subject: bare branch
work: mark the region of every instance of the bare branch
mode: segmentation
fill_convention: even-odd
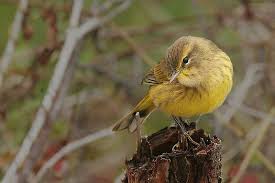
[[[88,33],[95,28],[104,24],[109,21],[116,16],[128,8],[133,0],[124,0],[124,2],[119,6],[113,9],[110,13],[105,16],[101,18],[96,18],[98,17],[92,18],[88,20],[79,27],[78,31],[78,35],[80,38],[84,36]]]
[[[225,163],[232,159],[234,157],[241,151],[246,148],[249,143],[254,139],[257,134],[258,128],[259,128],[258,125],[256,125],[242,138],[244,139],[240,139],[237,144],[234,145],[234,148],[231,148],[230,151],[226,152],[223,156],[223,158],[222,162]]]
[[[22,145],[14,160],[7,171],[3,179],[2,183],[15,182],[15,178],[17,177],[16,172],[28,155],[32,146],[45,122],[48,120],[48,114],[53,110],[56,98],[59,94],[61,85],[64,80],[65,73],[68,67],[70,59],[73,53],[75,47],[77,43],[77,39],[73,30],[77,24],[79,20],[80,15],[76,14],[81,12],[83,1],[81,0],[75,0],[74,2],[72,15],[70,19],[71,24],[69,28],[63,48],[60,54],[59,60],[56,67],[52,78],[50,83],[46,94],[43,100],[42,104],[37,113],[32,126],[24,140]]]
[[[233,178],[231,182],[232,183],[238,183],[242,176],[245,172],[248,166],[251,159],[257,150],[259,146],[262,141],[265,134],[268,128],[271,123],[272,118],[275,113],[275,108],[272,108],[271,112],[270,110],[270,114],[267,118],[266,117],[262,123],[258,133],[258,135],[251,145],[247,152],[245,157],[240,166],[240,168],[237,174]]]
[[[74,3],[72,9],[72,14],[70,20],[70,28],[72,28],[78,26],[80,19],[82,9],[83,3],[83,1],[81,0],[80,1],[74,0]]]
[[[60,110],[65,98],[72,79],[75,67],[75,63],[77,59],[78,55],[78,51],[79,46],[77,46],[75,52],[69,62],[71,62],[68,67],[65,74],[64,73],[65,77],[60,88],[58,95],[54,101],[54,105],[52,110],[48,115],[47,121],[45,121],[45,124],[37,137],[33,143],[28,156],[25,160],[22,170],[19,174],[19,182],[24,182],[24,181],[29,179],[34,165],[40,157],[39,155],[43,153],[44,148],[40,148],[42,146],[48,142],[47,138],[51,129],[51,124],[55,121],[56,117]]]
[[[275,166],[273,165],[271,160],[266,158],[266,156],[258,150],[258,151],[255,152],[256,156],[260,159],[265,166],[273,175],[274,177],[275,175]]]
[[[126,79],[122,77],[121,77],[109,70],[104,68],[104,67],[99,66],[99,64],[89,64],[82,65],[78,64],[77,67],[81,69],[88,69],[92,70],[99,75],[100,75],[103,77],[107,78],[112,81],[113,81],[115,85],[124,89],[128,95],[133,96],[134,93],[133,92],[135,88],[135,86],[133,83]]]
[[[256,131],[258,131],[258,126],[252,128],[249,133],[245,135],[245,140],[240,139],[239,143],[234,146],[234,149],[231,150],[225,154],[224,155],[223,159],[223,163],[225,163],[231,159],[239,152],[246,148],[248,143],[252,141],[252,137],[253,139],[256,134]],[[268,117],[268,114],[261,111],[256,110],[246,106],[243,103],[240,108],[240,112],[241,111],[255,117],[257,117],[261,119],[264,119]],[[259,150],[255,151],[256,155],[266,168],[274,175],[275,175],[275,167],[267,157]],[[242,137],[243,139],[244,134],[240,131],[233,131],[233,128],[235,129],[236,127],[237,126],[233,127],[228,129],[231,129],[238,137]],[[271,119],[271,123],[275,123],[275,118]],[[234,107],[237,105],[233,104],[228,104],[232,107]]]
[[[28,0],[20,0],[20,3],[17,11],[15,16],[11,31],[10,36],[4,51],[2,57],[0,65],[0,89],[1,87],[3,82],[3,78],[11,62],[12,56],[14,52],[16,41],[18,40],[19,34],[21,30],[25,12],[27,10],[28,4]]]
[[[156,64],[156,63],[151,57],[147,55],[143,49],[135,43],[135,41],[131,38],[127,32],[121,29],[113,23],[112,26],[112,27],[128,44],[137,54],[137,55],[141,57],[142,59],[147,65],[152,66]]]
[[[133,0],[125,0],[121,5],[114,9],[108,14],[100,19],[96,18],[92,18],[78,28],[77,25],[79,21],[81,11],[83,2],[82,0],[75,0],[73,5],[72,14],[70,20],[70,26],[67,33],[64,45],[60,54],[59,60],[54,72],[53,76],[51,80],[46,94],[43,100],[42,104],[37,113],[32,126],[24,140],[19,151],[16,156],[3,179],[3,183],[9,183],[11,178],[15,181],[16,176],[17,178],[16,172],[21,165],[29,154],[31,148],[33,144],[37,138],[41,130],[45,123],[49,120],[51,121],[57,115],[62,102],[62,100],[58,100],[62,92],[62,85],[64,81],[66,73],[70,64],[73,54],[78,43],[86,34],[107,22],[127,8]]]
[[[240,111],[251,116],[256,117],[262,119],[266,118],[267,115],[268,117],[268,113],[252,108],[244,104],[240,104],[242,105],[239,105],[239,111]],[[230,100],[229,102],[229,106],[232,107],[236,107],[237,105],[233,103]],[[273,124],[275,124],[275,117],[272,121]]]
[[[85,137],[78,140],[76,140],[68,144],[64,147],[49,160],[44,165],[39,171],[35,177],[34,179],[35,181],[33,182],[39,182],[43,176],[44,176],[48,169],[49,169],[55,165],[61,158],[74,151],[90,143],[102,138],[113,135],[114,133],[112,130],[112,128],[107,128],[89,135]]]
[[[97,0],[94,0],[92,4],[91,9],[92,15],[97,16],[101,15],[107,12],[114,6],[119,4],[123,2],[125,0],[111,0],[101,3]]]

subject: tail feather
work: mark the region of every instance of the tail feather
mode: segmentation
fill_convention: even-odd
[[[116,123],[113,128],[113,131],[118,131],[122,130],[127,129],[132,133],[132,132],[136,131],[137,127],[143,123],[150,114],[155,107],[154,106],[152,101],[148,95],[144,97],[131,112],[122,118],[118,121]]]
[[[132,111],[131,113],[127,114],[126,116],[122,118],[118,121],[116,123],[112,130],[114,131],[118,131],[123,130],[128,128],[130,124],[133,120],[134,119],[134,115]]]

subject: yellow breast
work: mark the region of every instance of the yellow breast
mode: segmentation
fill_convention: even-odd
[[[180,84],[174,84],[166,83],[154,86],[149,89],[149,94],[155,106],[164,112],[170,115],[186,117],[187,118],[198,115],[208,113],[213,111],[223,103],[226,97],[230,91],[232,86],[232,79],[230,76],[225,78],[221,82],[215,83],[209,83],[205,86],[197,87],[186,87]]]

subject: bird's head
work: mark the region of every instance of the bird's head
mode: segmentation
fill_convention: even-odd
[[[189,36],[183,36],[174,42],[168,49],[167,54],[165,59],[168,70],[170,78],[171,83],[176,81],[186,86],[194,87],[203,83],[207,82],[208,77],[211,73],[215,74],[219,74],[221,67],[227,67],[232,70],[232,65],[229,57],[211,41],[204,38]]]

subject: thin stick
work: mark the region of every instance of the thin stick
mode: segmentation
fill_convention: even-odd
[[[269,115],[265,112],[252,108],[244,104],[243,104],[239,106],[239,110],[242,112],[254,117],[260,118],[264,118]],[[233,103],[232,104],[229,100],[229,106],[232,107],[236,107],[237,105]],[[272,121],[273,124],[275,124],[275,117]]]
[[[275,169],[274,165],[273,165],[271,160],[267,159],[262,152],[258,151],[256,151],[255,154],[262,162],[265,166],[273,175],[274,177],[275,175]]]
[[[20,0],[20,3],[13,22],[11,32],[7,44],[3,53],[0,65],[0,89],[3,83],[3,78],[11,62],[13,53],[14,53],[15,47],[15,45],[18,39],[19,35],[20,31],[21,33],[22,24],[24,19],[24,15],[27,9],[28,5],[28,0]]]
[[[33,182],[39,182],[39,180],[41,180],[47,171],[52,167],[62,158],[68,154],[88,144],[105,137],[113,135],[114,133],[112,130],[112,128],[107,128],[89,135],[85,137],[78,140],[76,140],[68,144],[64,147],[49,160],[45,163],[34,178],[35,181]]]
[[[136,44],[134,40],[130,37],[128,33],[117,26],[113,23],[111,25],[114,30],[125,40],[132,49],[136,52],[138,56],[140,56],[145,63],[150,66],[152,66],[156,64],[156,62],[148,55],[146,53],[138,44]]]
[[[242,162],[239,170],[236,176],[234,176],[231,182],[232,183],[238,183],[241,178],[245,172],[248,166],[251,159],[255,153],[263,139],[264,135],[265,135],[268,128],[271,123],[273,115],[275,114],[275,108],[272,108],[270,112],[270,115],[266,118],[264,120],[259,130],[258,135],[254,141],[251,145],[246,154],[243,161]]]
[[[246,141],[242,141],[237,145],[237,149],[235,149],[231,150],[225,154],[223,159],[223,163],[225,163],[231,159],[240,151],[247,147],[246,144],[250,142],[253,135],[253,133],[255,133],[258,128],[259,127],[254,127],[247,135],[246,133],[246,138],[245,136]],[[275,167],[271,162],[260,150],[256,150],[256,155],[266,168],[275,176]],[[239,137],[243,137],[244,135],[243,131],[240,130],[236,127],[237,126],[230,123],[226,124],[228,128],[236,135]],[[254,116],[263,119],[267,117],[268,115],[269,114],[253,109],[249,108],[249,109],[257,111],[256,114],[258,113],[262,115],[252,115]],[[275,118],[271,119],[271,123],[275,123]],[[235,105],[231,106],[234,107],[234,106]],[[231,125],[232,126],[228,126],[229,125]],[[241,105],[244,106],[246,105]]]
[[[232,160],[232,158],[236,156],[239,152],[246,148],[247,148],[248,144],[251,143],[257,134],[258,128],[259,128],[258,125],[255,125],[248,133],[244,135],[242,131],[240,137],[239,135],[237,136],[242,138],[234,145],[234,148],[232,148],[227,152],[223,154],[223,157],[222,162],[223,164],[228,162],[228,161]]]
[[[80,38],[83,37],[92,30],[93,30],[98,27],[108,22],[116,16],[125,10],[129,7],[133,0],[124,0],[124,2],[119,6],[115,8],[111,11],[105,16],[101,18],[95,17],[88,20],[79,27],[77,31]]]

